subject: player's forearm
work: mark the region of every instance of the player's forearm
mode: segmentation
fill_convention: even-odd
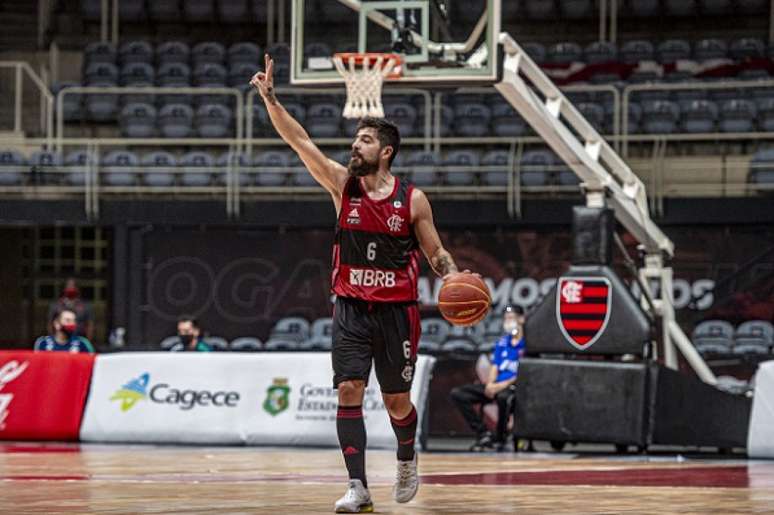
[[[274,88],[270,88],[263,97],[271,122],[282,139],[292,147],[294,147],[302,141],[309,139],[309,136],[302,126],[291,116],[278,100]]]
[[[441,246],[431,257],[429,261],[434,272],[441,277],[443,277],[450,273],[455,273],[459,271],[451,255],[444,249]]]

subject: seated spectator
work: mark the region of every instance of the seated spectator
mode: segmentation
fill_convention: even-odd
[[[524,318],[522,309],[517,306],[507,306],[503,318],[503,334],[496,343],[493,352],[492,364],[486,384],[468,384],[454,388],[451,393],[452,399],[471,428],[477,435],[477,441],[471,446],[471,450],[478,451],[495,448],[499,451],[503,450],[507,442],[506,432],[508,420],[515,400],[515,389],[519,360],[524,352],[525,346],[523,331]],[[496,434],[494,435],[488,430],[480,414],[475,410],[474,405],[483,406],[491,402],[497,402],[498,414]]]
[[[65,286],[59,299],[50,305],[49,310],[49,320],[53,320],[56,314],[61,313],[62,310],[68,310],[72,311],[76,314],[77,322],[77,334],[82,335],[89,340],[93,340],[93,318],[91,306],[81,298],[81,293],[74,278],[67,278]]]
[[[183,352],[187,351],[200,352],[211,352],[212,348],[204,341],[198,321],[193,316],[187,315],[183,315],[178,319],[177,328],[177,334],[180,341],[168,349],[172,352]]]
[[[64,309],[56,314],[52,320],[51,325],[53,329],[53,335],[44,336],[37,339],[34,346],[34,351],[64,351],[74,353],[82,352],[95,353],[94,348],[87,338],[78,335],[76,313],[70,309]]]

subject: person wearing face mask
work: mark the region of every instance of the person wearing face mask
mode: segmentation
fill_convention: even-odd
[[[177,336],[180,341],[168,349],[173,352],[184,352],[188,351],[195,352],[209,352],[213,350],[203,339],[201,333],[201,329],[196,318],[188,315],[183,315],[178,319],[177,328]]]
[[[486,384],[468,384],[454,388],[451,393],[451,397],[470,427],[477,435],[477,440],[469,450],[479,451],[495,448],[499,451],[504,449],[506,442],[506,432],[507,424],[515,396],[515,384],[517,376],[519,360],[525,349],[525,341],[523,331],[524,318],[522,309],[518,306],[507,306],[503,316],[503,334],[496,343],[492,355],[492,364]],[[475,405],[483,405],[496,401],[498,408],[498,417],[496,434],[492,434],[487,428],[480,414],[475,410]]]
[[[93,353],[95,352],[94,348],[87,338],[78,335],[77,326],[76,313],[68,309],[64,309],[53,317],[51,324],[53,328],[53,334],[41,337],[35,342],[34,351],[62,351],[74,353],[82,352]]]
[[[83,336],[89,340],[93,340],[93,316],[91,306],[82,299],[80,290],[77,285],[76,280],[72,278],[68,278],[62,291],[60,298],[56,301],[52,303],[49,309],[49,320],[53,320],[54,316],[64,310],[72,310],[76,315],[77,333]]]

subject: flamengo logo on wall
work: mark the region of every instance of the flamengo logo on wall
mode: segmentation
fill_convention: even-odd
[[[30,362],[25,362],[21,364],[17,361],[13,360],[8,362],[0,368],[0,392],[2,392],[3,387],[7,384],[16,379],[25,371]],[[5,421],[9,413],[10,405],[15,395],[9,393],[0,393],[0,432],[5,428]]]
[[[122,412],[126,412],[135,406],[139,401],[147,399],[154,403],[176,405],[182,410],[186,411],[198,407],[214,407],[219,408],[226,407],[231,408],[236,407],[240,399],[239,393],[234,391],[216,391],[187,389],[183,390],[173,387],[166,383],[159,383],[154,385],[148,390],[150,379],[150,374],[146,372],[130,380],[120,388],[110,397],[109,401],[121,401],[120,408]]]

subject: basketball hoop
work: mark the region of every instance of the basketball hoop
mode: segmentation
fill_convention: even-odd
[[[365,116],[384,117],[384,112],[381,100],[383,81],[400,78],[402,71],[402,59],[398,54],[375,53],[336,53],[333,58],[336,68],[345,80],[347,95],[347,101],[342,115],[346,118],[360,118]]]

